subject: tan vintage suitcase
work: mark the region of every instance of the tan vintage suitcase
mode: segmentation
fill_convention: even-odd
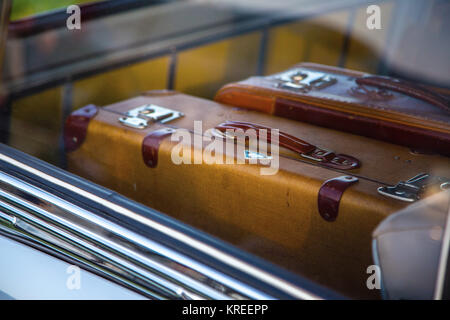
[[[68,159],[68,170],[138,201],[291,270],[353,297],[376,297],[378,293],[366,288],[367,267],[373,263],[371,257],[371,231],[388,215],[408,205],[409,201],[433,192],[434,188],[423,185],[432,183],[437,191],[445,182],[439,177],[450,177],[450,163],[448,158],[435,155],[413,154],[408,148],[248,110],[233,108],[214,102],[171,91],[151,91],[134,98],[101,108],[91,105],[75,111],[67,120],[65,128],[65,141]],[[241,159],[242,164],[208,164],[208,158],[224,152],[225,148],[206,153],[211,143],[206,137],[207,128],[218,138],[229,128],[253,129],[262,136],[264,126],[280,130],[279,170],[273,175],[261,175],[261,169],[271,167],[276,155],[275,151],[250,153],[251,149],[239,149],[231,137],[227,141],[232,150],[238,149],[231,161]],[[198,120],[202,120],[202,132],[191,136],[195,146],[183,150],[182,159],[193,163],[181,163],[173,154],[180,155],[180,141],[172,141],[174,134],[195,132]],[[426,173],[410,183],[399,183],[421,173]],[[402,193],[405,201],[401,201],[396,192]],[[377,191],[381,186],[387,196]]]
[[[226,85],[218,91],[215,97],[217,102],[260,111],[275,115],[352,133],[406,146],[420,152],[436,152],[450,157],[450,94],[448,90],[432,88],[402,80],[367,74],[362,72],[310,63],[301,63],[281,73],[263,77],[251,77],[243,81]]]

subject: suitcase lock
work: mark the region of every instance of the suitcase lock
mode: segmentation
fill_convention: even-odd
[[[278,88],[301,92],[306,93],[313,89],[318,90],[322,89],[331,85],[337,82],[336,78],[332,77],[327,74],[321,72],[302,70],[304,69],[294,69],[273,77],[280,82],[276,84]]]
[[[153,104],[148,104],[129,110],[125,116],[119,118],[119,122],[127,126],[137,129],[145,129],[148,125],[148,121],[153,122],[166,123],[181,117],[185,115],[178,111],[163,107],[158,106]]]
[[[425,173],[421,173],[406,181],[400,181],[397,185],[393,186],[386,186],[378,188],[378,192],[383,195],[399,200],[409,202],[413,202],[420,199],[422,194],[426,189],[433,188],[437,188],[441,190],[446,190],[450,189],[450,179],[442,177],[434,176]]]

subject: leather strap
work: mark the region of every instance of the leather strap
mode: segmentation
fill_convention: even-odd
[[[340,202],[344,192],[351,185],[358,182],[358,178],[351,176],[342,176],[327,180],[323,184],[319,190],[318,197],[318,210],[323,219],[330,222],[335,221],[338,215]]]
[[[425,101],[442,109],[450,113],[450,101],[443,96],[437,93],[416,84],[403,80],[395,79],[387,77],[379,76],[364,76],[355,79],[355,82],[359,85],[364,86],[362,85],[374,86],[382,89],[386,89],[394,91]]]
[[[342,154],[335,154],[334,152],[322,149],[289,134],[279,131],[279,144],[280,146],[295,152],[306,158],[316,161],[328,167],[345,170],[357,168],[360,166],[360,161],[353,157]],[[255,130],[257,138],[259,138],[259,130],[263,129],[267,131],[267,142],[271,143],[271,132],[272,128],[247,122],[233,121],[225,121],[214,128],[224,133],[228,130],[233,130],[241,129],[245,131],[251,129]]]
[[[172,134],[176,130],[171,128],[163,128],[151,132],[144,137],[142,144],[142,154],[143,160],[146,165],[151,168],[155,168],[158,163],[158,158],[159,148],[161,143],[164,138]]]
[[[98,112],[99,108],[92,104],[81,108],[73,112],[67,117],[64,128],[64,145],[66,152],[74,151],[80,147],[84,141],[87,135],[88,126],[91,120],[95,117]]]

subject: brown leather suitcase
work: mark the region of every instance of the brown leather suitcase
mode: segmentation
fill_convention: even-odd
[[[449,158],[433,155],[412,154],[407,148],[261,113],[229,107],[215,102],[170,91],[151,91],[134,98],[101,108],[91,105],[75,111],[67,120],[64,135],[68,161],[68,170],[138,201],[293,271],[301,274],[353,297],[373,297],[379,294],[366,288],[367,267],[373,263],[371,259],[371,233],[381,220],[390,214],[408,205],[408,203],[380,194],[378,188],[392,189],[398,182],[424,172],[436,177],[450,177]],[[218,138],[229,128],[252,128],[258,133],[263,126],[280,130],[279,171],[275,174],[262,176],[260,168],[269,168],[268,163],[261,163],[260,156],[273,156],[275,152],[252,155],[238,150],[235,157],[244,161],[240,164],[208,164],[206,151],[211,142],[203,141],[207,129],[213,128]],[[200,143],[182,154],[186,161],[191,160],[192,164],[174,163],[172,151],[179,150],[180,142],[172,141],[172,134],[184,129],[194,132],[197,120],[202,120],[203,133],[191,136]],[[406,184],[397,186],[403,193],[408,190]],[[236,147],[234,140],[230,138],[226,146]],[[252,157],[256,158],[257,164],[248,163]],[[204,157],[194,164],[194,159],[199,155]],[[226,149],[216,150],[217,154],[226,153]]]
[[[410,147],[419,152],[436,152],[450,157],[450,105],[448,91],[441,89],[433,89],[401,80],[386,77],[376,76],[356,71],[311,63],[301,63],[286,71],[266,77],[252,77],[243,81],[226,85],[218,91],[215,98],[217,102],[260,111],[287,118],[306,122]]]

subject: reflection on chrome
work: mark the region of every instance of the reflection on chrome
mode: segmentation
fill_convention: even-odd
[[[153,240],[101,216],[4,172],[0,171],[0,230],[5,233],[23,238],[36,243],[75,261],[81,266],[86,266],[105,276],[150,298],[159,299],[272,299],[276,297],[184,255]],[[289,283],[286,287],[285,292],[295,298],[314,299],[318,297]],[[280,279],[279,287],[283,287],[285,281]],[[272,281],[278,279],[273,275]]]

